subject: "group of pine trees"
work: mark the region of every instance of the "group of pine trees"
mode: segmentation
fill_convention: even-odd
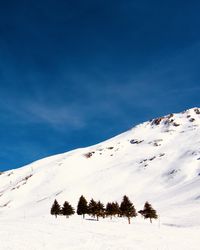
[[[69,216],[74,214],[75,212],[74,208],[68,203],[70,202],[65,201],[63,205],[63,207],[61,207],[57,201],[58,200],[55,200],[51,208],[51,214],[54,215],[55,215],[56,219],[58,215],[64,215],[68,218]]]
[[[116,202],[108,202],[105,208],[104,204],[99,201],[97,202],[93,199],[90,200],[89,205],[88,203],[84,196],[81,196],[78,202],[77,209],[77,214],[82,215],[84,219],[86,214],[87,214],[97,219],[98,222],[99,218],[99,217],[106,218],[104,217],[109,217],[112,219],[113,216],[123,217],[127,217],[129,225],[130,223],[130,219],[137,216],[137,213],[135,208],[133,204],[126,195],[125,195],[120,205]],[[64,215],[67,217],[74,214],[75,213],[75,209],[66,201],[64,203],[62,208],[57,201],[58,200],[55,200],[51,208],[51,214],[56,216],[57,218],[57,215]],[[155,209],[153,209],[150,203],[146,202],[143,209],[137,212],[142,215],[144,219],[150,219],[151,224],[152,223],[152,219],[157,219],[158,217]]]

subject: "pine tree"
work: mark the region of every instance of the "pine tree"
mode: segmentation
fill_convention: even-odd
[[[130,225],[130,218],[132,217],[136,217],[137,215],[136,211],[133,205],[127,196],[125,195],[123,198],[123,199],[120,206],[121,215],[126,217],[128,218],[128,222]]]
[[[104,210],[105,212],[104,205],[104,204],[99,201],[98,202],[96,205],[95,214],[97,217],[97,222],[99,219],[99,217],[103,217],[103,219],[105,215]]]
[[[70,215],[72,215],[76,212],[74,212],[74,208],[66,201],[65,201],[62,208],[62,215],[65,215],[67,219]]]
[[[113,202],[112,205],[113,209],[112,207],[113,211],[113,215],[115,215],[113,216],[118,215],[119,217],[120,213],[120,208],[118,203],[117,202]]]
[[[108,202],[106,206],[106,214],[108,217],[109,215],[112,220],[113,211],[113,208],[112,203]]]
[[[97,202],[95,201],[93,200],[95,199],[91,199],[88,206],[88,212],[91,216],[95,217],[96,213],[97,206]]]
[[[146,202],[144,206],[144,209],[139,211],[141,212],[140,213],[143,215],[145,219],[148,219],[149,218],[151,223],[152,223],[152,219],[157,219],[158,217],[157,212],[156,214],[156,210],[154,210],[149,202]]]
[[[111,202],[113,203],[108,202],[106,206],[106,207],[105,211],[107,216],[110,216],[111,220],[113,215],[114,216],[120,213],[120,211],[119,206],[117,202]]]
[[[58,214],[59,215],[61,211],[60,206],[56,199],[55,200],[51,208],[51,212],[50,210],[51,214],[51,215],[55,215],[56,219]]]
[[[77,214],[79,215],[83,215],[83,218],[85,218],[85,214],[89,213],[88,212],[88,208],[87,201],[83,195],[82,195],[79,200],[77,207]]]

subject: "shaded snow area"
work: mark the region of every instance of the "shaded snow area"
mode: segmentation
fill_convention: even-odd
[[[42,218],[23,218],[16,220],[0,220],[1,227],[0,234],[0,250],[11,250],[15,249],[20,250],[79,250],[79,249],[84,250],[136,250],[199,250],[199,245],[200,241],[199,236],[199,228],[180,228],[161,225],[160,227],[158,221],[151,224],[147,221],[137,220],[139,219],[132,220],[132,224],[128,225],[126,220],[122,218],[119,220],[101,219],[100,221],[84,220],[80,217],[76,216],[67,219],[63,217],[56,218],[47,216]]]
[[[93,146],[72,151],[40,160],[18,169],[0,173],[0,250],[41,249],[118,249],[123,250],[127,249],[154,250],[200,249],[200,240],[198,236],[200,232],[200,183],[200,109],[195,108],[176,114],[172,114],[143,123],[124,133],[111,139]],[[127,195],[133,203],[137,211],[143,208],[145,202],[149,201],[157,211],[159,218],[151,224],[139,216],[132,220],[132,224],[128,225],[127,221],[123,218],[113,219],[102,219],[98,222],[87,219],[83,220],[76,215],[72,216],[68,220],[61,216],[57,220],[49,215],[51,206],[55,198],[62,205],[66,200],[76,208],[78,200],[82,194],[88,201],[92,198],[100,200],[105,204],[114,201],[121,202],[123,195]]]

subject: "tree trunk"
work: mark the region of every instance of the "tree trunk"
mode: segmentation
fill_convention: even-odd
[[[150,223],[152,223],[152,219],[150,217]]]
[[[85,214],[83,214],[83,219],[85,219]]]
[[[128,217],[128,224],[130,224],[130,217]]]

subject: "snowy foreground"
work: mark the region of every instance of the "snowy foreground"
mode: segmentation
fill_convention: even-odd
[[[149,221],[144,221],[139,218],[133,219],[131,225],[128,225],[127,220],[123,218],[110,220],[111,219],[100,219],[99,222],[91,220],[88,216],[85,221],[79,216],[74,216],[68,219],[64,217],[60,217],[56,219],[52,216],[45,216],[47,217],[33,218],[7,219],[1,219],[0,222],[1,227],[0,234],[0,249],[3,250],[73,250],[77,249],[78,250],[127,250],[199,250],[200,240],[200,227],[176,227],[164,225],[157,220],[150,224]]]

